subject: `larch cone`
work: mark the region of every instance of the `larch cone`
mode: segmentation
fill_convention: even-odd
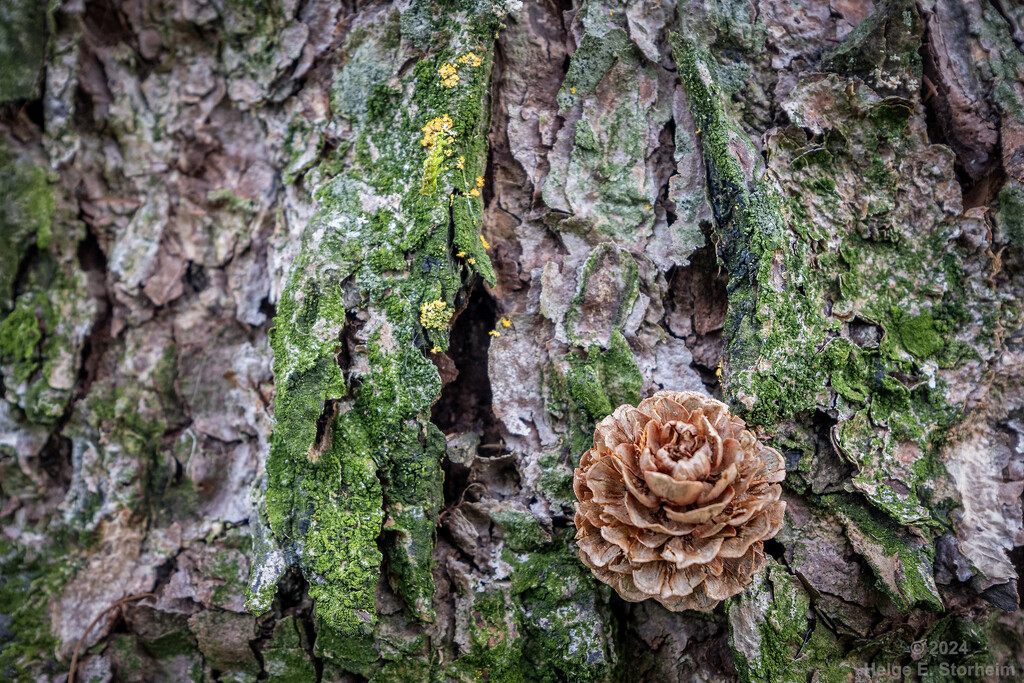
[[[767,563],[762,542],[775,536],[783,522],[785,503],[779,500],[785,472],[784,458],[778,451],[761,443],[740,418],[730,414],[726,404],[696,392],[662,391],[634,406],[622,405],[597,425],[593,447],[584,454],[574,474],[576,539],[582,560],[598,579],[612,586],[623,599],[635,602],[653,598],[672,611],[690,609],[708,611],[720,601],[740,592]]]

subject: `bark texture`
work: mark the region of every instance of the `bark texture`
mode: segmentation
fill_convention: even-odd
[[[0,0],[0,680],[64,681],[77,644],[77,681],[732,681],[1005,680],[1024,675],[1024,629],[1017,586],[1024,532],[1024,7],[1009,0],[667,0],[617,1],[410,0],[394,3],[329,0]],[[670,612],[654,601],[625,602],[585,567],[575,544],[573,474],[602,417],[662,390],[702,392],[721,399],[786,460],[785,521],[752,585],[711,612]]]

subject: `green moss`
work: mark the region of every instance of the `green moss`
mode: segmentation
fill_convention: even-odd
[[[52,238],[55,207],[53,192],[45,168],[17,157],[0,138],[0,195],[7,199],[0,208],[0,312],[5,312],[5,308],[13,298],[15,281],[21,262],[33,244],[44,250],[48,248]],[[0,74],[0,92],[7,81]]]
[[[912,86],[922,76],[922,63],[919,50],[923,28],[915,3],[911,0],[887,0],[877,6],[876,11],[859,24],[837,47],[822,57],[822,69],[862,78],[872,86],[883,91],[891,89],[909,95],[914,91]],[[899,83],[895,89],[893,83]]]
[[[998,222],[1009,243],[1017,249],[1024,249],[1024,187],[1011,182],[1000,191],[999,196]]]
[[[515,568],[512,578],[512,595],[520,605],[524,633],[522,657],[527,680],[553,683],[562,680],[591,681],[616,681],[614,674],[617,656],[608,627],[608,615],[605,610],[606,590],[579,561],[571,541],[571,530],[556,535],[549,550],[536,550],[523,556],[523,560],[511,558]]]
[[[568,71],[557,97],[557,101],[561,110],[566,110],[576,102],[578,97],[592,94],[600,81],[619,59],[633,55],[635,50],[625,30],[621,28],[613,28],[600,37],[590,32],[585,33],[578,47],[571,57]]]
[[[596,362],[596,358],[592,360],[583,354],[573,353],[568,357],[569,363],[569,370],[567,374],[569,392],[576,404],[591,421],[597,421],[610,414],[614,408],[604,389],[600,369],[600,365]],[[595,350],[595,356],[600,352]]]
[[[319,620],[342,633],[352,634],[367,633],[375,621],[374,595],[382,559],[375,543],[383,522],[381,487],[376,475],[376,465],[369,451],[369,436],[356,416],[349,412],[334,422],[330,448],[315,462],[308,461],[302,469],[301,489],[309,500],[309,511],[297,519],[300,533],[304,525],[305,552],[302,562],[304,571],[313,578],[308,592],[316,604],[316,615]]]
[[[391,116],[393,111],[398,105],[400,101],[401,91],[395,88],[390,87],[385,83],[378,83],[372,90],[367,102],[367,113],[370,119],[377,119]]]
[[[639,393],[643,380],[631,350],[621,332],[613,330],[608,350],[601,349],[596,343],[585,352],[571,351],[567,358],[569,368],[566,377],[569,396],[591,425],[586,431],[592,431],[592,424],[607,416],[618,406],[625,403],[635,405],[639,400]]]
[[[353,673],[367,677],[371,676],[381,667],[380,656],[375,645],[373,636],[369,634],[346,636],[319,620],[315,620],[317,636],[314,646],[314,654],[324,660],[325,670]]]
[[[0,102],[34,99],[41,73],[46,44],[46,21],[47,5],[43,2],[19,2],[15,0],[0,0],[0,96]]]
[[[851,496],[837,494],[822,497],[821,505],[838,516],[856,550],[862,554],[875,573],[878,588],[887,595],[901,611],[908,611],[917,604],[940,613],[944,607],[936,586],[932,571],[934,551],[930,544],[921,540],[913,541],[887,518],[860,504]]]
[[[760,573],[745,593],[729,601],[728,608],[732,631],[730,642],[734,653],[737,672],[744,683],[803,682],[811,678],[824,682],[837,683],[849,680],[855,666],[842,658],[836,638],[822,623],[809,621],[811,602],[802,585],[781,566],[772,562],[767,571]]]
[[[607,349],[599,353],[598,363],[604,391],[614,406],[625,404],[636,405],[639,400],[639,393],[643,383],[643,379],[631,350],[625,338],[620,331],[614,330],[611,336],[609,345]]]
[[[347,61],[336,77],[331,97],[335,113],[350,118],[356,129],[354,153],[332,166],[335,176],[313,192],[320,209],[308,228],[279,305],[271,337],[277,390],[264,510],[275,539],[295,555],[310,584],[319,624],[342,639],[361,642],[375,623],[373,591],[382,570],[413,614],[424,620],[432,620],[432,553],[438,512],[442,503],[440,462],[445,446],[443,435],[429,422],[429,408],[441,393],[440,376],[424,352],[434,347],[448,348],[449,323],[475,272],[494,283],[494,275],[480,232],[482,204],[469,194],[486,163],[487,118],[483,106],[489,84],[491,55],[474,47],[482,65],[460,64],[458,87],[441,86],[437,67],[459,56],[443,45],[467,45],[466,32],[497,21],[488,7],[469,11],[464,24],[449,24],[442,15],[421,14],[415,7],[348,38]],[[435,25],[437,44],[409,71],[390,55],[399,40],[423,40],[421,21]],[[350,377],[343,377],[337,359],[351,314],[358,310],[369,314]],[[451,133],[437,136],[432,146],[420,144],[428,121],[448,116]],[[263,610],[269,606],[266,581],[254,567],[252,605]]]
[[[546,408],[553,416],[566,421],[566,435],[562,441],[563,454],[568,454],[569,467],[574,467],[585,450],[591,446],[596,422],[608,415],[618,406],[626,403],[637,405],[643,380],[627,341],[618,329],[612,329],[607,350],[596,343],[585,349],[572,348],[565,358],[565,374],[560,369],[561,365],[549,364],[544,370],[546,390]],[[571,471],[562,462],[560,457],[552,453],[541,457],[545,467],[540,484],[553,504],[571,504],[575,499],[572,492]]]
[[[188,631],[186,625],[184,629],[165,634],[144,643],[145,650],[157,659],[173,657],[179,655],[195,653],[198,648],[194,639]]]
[[[104,653],[111,661],[112,667],[123,679],[136,680],[141,679],[145,672],[150,670],[150,663],[141,651],[137,640],[133,635],[121,633],[113,636],[107,646]]]
[[[446,680],[459,681],[478,681],[484,679],[498,683],[522,683],[530,679],[526,674],[523,667],[518,614],[502,591],[474,595],[469,615],[472,626],[469,633],[470,650],[446,667]]]
[[[396,661],[388,662],[370,679],[372,683],[416,683],[427,681],[437,680],[436,676],[431,679],[432,673],[436,673],[430,662],[423,659],[411,658],[406,658]]]
[[[448,139],[442,136],[438,136],[437,140],[424,159],[423,166],[420,193],[426,195],[434,195],[437,191],[437,182],[441,173],[449,163],[448,159],[452,154],[451,145]]]
[[[232,548],[224,548],[219,544],[209,552],[206,574],[220,581],[220,585],[215,586],[212,593],[213,603],[224,608],[229,608],[238,596],[244,594],[246,588],[244,577],[239,575],[243,565],[242,556]]]
[[[506,547],[515,552],[529,552],[537,550],[551,541],[551,535],[543,529],[536,517],[532,513],[509,509],[504,509],[492,514],[492,518],[500,527],[504,535],[504,542]]]
[[[445,451],[445,438],[438,428],[429,422],[408,424],[402,432],[391,432],[386,448],[390,450],[389,465],[385,482],[385,495],[389,516],[384,536],[391,586],[418,617],[432,622],[434,615],[432,604],[434,585],[432,571],[435,565],[432,555],[435,542],[438,517],[443,501],[441,460]]]
[[[53,557],[64,557],[64,550],[53,547],[38,553],[14,546],[5,540],[0,540],[0,615],[4,616],[6,634],[0,640],[0,678],[17,683],[31,683],[39,679],[59,676],[64,669],[55,659],[58,643],[50,631],[47,605],[77,568],[73,563],[52,561],[46,554],[51,552]]]
[[[264,653],[264,659],[263,666],[270,679],[282,683],[304,683],[309,681],[316,680],[316,667],[304,650],[292,650],[274,649]]]
[[[905,100],[893,97],[888,98],[872,108],[869,115],[878,136],[890,142],[898,142],[906,130],[913,112],[912,106]]]
[[[37,362],[33,362],[36,348],[41,340],[42,336],[36,315],[32,310],[23,307],[17,309],[8,315],[0,324],[0,358],[15,364],[14,376],[19,382],[27,379],[37,367]]]
[[[285,616],[275,624],[273,632],[262,653],[263,669],[271,680],[286,683],[302,683],[317,679],[316,667],[308,652],[309,645],[304,626],[296,617]]]
[[[894,313],[894,321],[900,336],[901,343],[905,349],[918,358],[925,359],[939,352],[943,347],[943,341],[935,327],[931,313],[925,313],[915,316],[904,316],[897,309]]]
[[[963,616],[952,614],[940,618],[920,640],[926,644],[925,653],[914,666],[925,674],[921,676],[922,683],[950,683],[980,680],[984,674],[984,668],[993,664],[992,651],[997,649],[991,641],[982,624],[974,623]]]
[[[540,481],[540,487],[548,500],[553,504],[571,508],[576,499],[573,489],[573,469],[586,449],[585,445],[581,450],[571,450],[574,455],[572,465],[563,464],[557,453],[549,453],[542,456],[537,460],[542,469]]]
[[[259,207],[258,201],[240,197],[229,189],[225,188],[208,191],[206,197],[208,202],[225,206],[233,212],[246,213],[251,214],[256,212]]]

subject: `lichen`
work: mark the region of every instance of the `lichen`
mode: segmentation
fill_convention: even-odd
[[[420,321],[424,328],[438,330],[443,330],[448,324],[452,316],[452,312],[445,301],[439,299],[436,301],[429,301],[422,304],[420,308]]]
[[[370,454],[370,436],[356,415],[349,411],[338,418],[330,428],[331,447],[313,462],[309,457],[291,467],[290,474],[295,480],[294,489],[309,501],[298,516],[279,509],[279,502],[268,497],[267,506],[283,521],[289,517],[292,522],[291,533],[302,535],[304,542],[301,565],[310,582],[309,593],[315,602],[317,619],[342,633],[367,634],[375,623],[374,595],[382,557],[376,545],[383,521],[383,500],[376,464]]]
[[[429,407],[440,396],[441,378],[426,352],[449,348],[449,324],[475,273],[494,283],[494,274],[480,230],[483,208],[473,180],[484,171],[487,118],[483,108],[493,59],[470,36],[482,28],[492,38],[499,18],[486,7],[453,24],[440,15],[415,19],[412,6],[398,21],[401,36],[416,42],[421,20],[435,23],[446,39],[406,71],[394,40],[380,33],[397,29],[392,20],[349,35],[349,52],[374,56],[372,70],[361,69],[359,59],[350,59],[334,81],[335,114],[355,121],[354,144],[330,165],[329,178],[312,193],[320,208],[307,228],[280,301],[271,335],[277,391],[264,509],[265,518],[279,544],[292,549],[309,583],[319,625],[354,643],[369,635],[376,621],[373,594],[381,570],[415,616],[432,620],[432,553],[442,496],[440,461],[445,449],[444,437],[429,420]],[[266,575],[254,564],[250,604],[257,609],[269,608]],[[437,71],[454,62],[470,43],[480,59],[454,63],[459,82],[445,84]],[[347,335],[359,336],[347,377],[336,360]],[[409,101],[409,107],[391,107],[393,101]],[[350,328],[356,312],[364,322]]]

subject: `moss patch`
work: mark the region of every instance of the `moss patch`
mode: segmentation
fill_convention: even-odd
[[[46,23],[47,5],[43,2],[19,2],[15,0],[0,0],[0,102],[31,99],[36,95],[46,47]]]
[[[761,573],[744,593],[728,602],[728,610],[731,628],[730,644],[733,649],[739,678],[746,683],[765,683],[779,681],[803,682],[812,676],[816,680],[838,683],[849,680],[853,673],[853,665],[839,657],[840,651],[836,638],[820,621],[815,622],[810,619],[811,600],[800,583],[779,565],[773,562],[767,571]]]
[[[0,540],[0,614],[3,618],[5,635],[0,636],[0,677],[19,683],[30,683],[44,677],[58,676],[63,670],[54,659],[58,643],[50,631],[47,604],[73,572],[75,566],[59,562],[53,563],[43,554],[35,555],[23,548],[15,548],[4,540]]]
[[[43,250],[49,246],[53,230],[52,225],[55,210],[53,192],[44,168],[17,157],[4,141],[0,138],[0,195],[6,198],[0,209],[0,312],[5,312],[13,299],[15,279],[22,260],[34,244]],[[0,92],[7,82],[0,66]],[[0,22],[4,27],[1,31],[10,27],[5,22]]]
[[[292,548],[310,585],[319,625],[354,643],[371,633],[375,620],[373,597],[377,576],[385,570],[394,590],[419,619],[432,620],[432,555],[437,517],[442,501],[440,460],[445,450],[444,436],[429,421],[429,407],[440,396],[441,380],[426,351],[448,348],[451,319],[475,275],[495,281],[485,242],[480,237],[482,206],[475,179],[485,171],[487,117],[484,107],[492,59],[474,35],[493,36],[499,17],[483,6],[452,23],[442,14],[415,16],[414,8],[383,24],[352,33],[346,51],[353,56],[338,73],[332,92],[335,113],[354,122],[354,144],[306,175],[310,178],[329,178],[313,192],[320,208],[307,229],[278,308],[271,335],[277,391],[264,514],[279,543]],[[423,20],[440,39],[413,68],[405,71],[396,33],[415,41]],[[356,335],[350,374],[345,378],[336,359],[350,333]],[[442,83],[437,71],[442,64],[454,64],[459,78],[455,88]],[[249,595],[255,610],[269,609],[272,596],[265,588]],[[458,59],[472,51],[482,59]],[[432,145],[423,141],[433,131]]]

